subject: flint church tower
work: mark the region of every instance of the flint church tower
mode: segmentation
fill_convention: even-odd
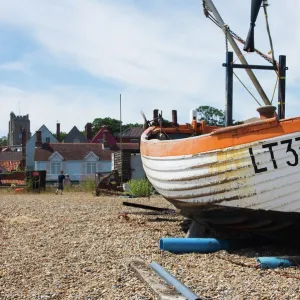
[[[28,114],[24,116],[16,116],[12,111],[10,114],[9,128],[8,139],[8,146],[18,146],[22,144],[22,129],[24,128],[25,130],[27,139],[31,138],[30,127],[30,123],[29,116]]]

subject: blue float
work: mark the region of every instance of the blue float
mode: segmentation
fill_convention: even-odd
[[[229,242],[226,240],[218,240],[214,238],[160,238],[160,249],[163,250],[175,253],[188,253],[192,252],[205,253],[210,253],[215,252],[221,250],[225,250],[229,248]]]
[[[271,268],[269,269],[279,268],[283,268],[293,266],[295,265],[295,263],[292,259],[276,257],[260,257],[258,258],[257,259],[258,264],[259,262],[261,268],[264,269]]]

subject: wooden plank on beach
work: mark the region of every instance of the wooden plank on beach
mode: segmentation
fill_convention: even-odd
[[[135,260],[130,261],[129,266],[137,273],[138,277],[150,287],[154,293],[158,296],[160,300],[185,300],[187,299],[180,294],[173,288],[172,288],[156,275],[150,267],[143,262],[145,261],[135,259]]]

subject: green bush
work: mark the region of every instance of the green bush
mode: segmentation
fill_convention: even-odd
[[[82,181],[81,182],[79,186],[79,190],[86,191],[88,192],[95,191],[95,180],[92,178],[88,177],[86,178]]]
[[[145,197],[150,196],[150,195],[152,191],[152,186],[148,180],[146,179],[133,179],[128,182],[129,189],[129,193],[133,196],[138,197]]]

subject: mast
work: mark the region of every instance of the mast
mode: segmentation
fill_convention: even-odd
[[[227,31],[227,26],[224,22],[216,8],[213,3],[212,0],[204,0],[206,4],[209,9],[213,14],[227,38],[234,51],[238,57],[241,63],[245,65],[248,65],[248,63],[230,33],[229,35]],[[257,79],[255,75],[251,69],[245,69],[250,79],[254,85],[258,92],[265,105],[271,105],[271,103],[265,93],[263,89]]]
[[[120,183],[122,187],[123,181],[123,155],[122,138],[122,97],[120,93],[120,150],[121,166]]]

